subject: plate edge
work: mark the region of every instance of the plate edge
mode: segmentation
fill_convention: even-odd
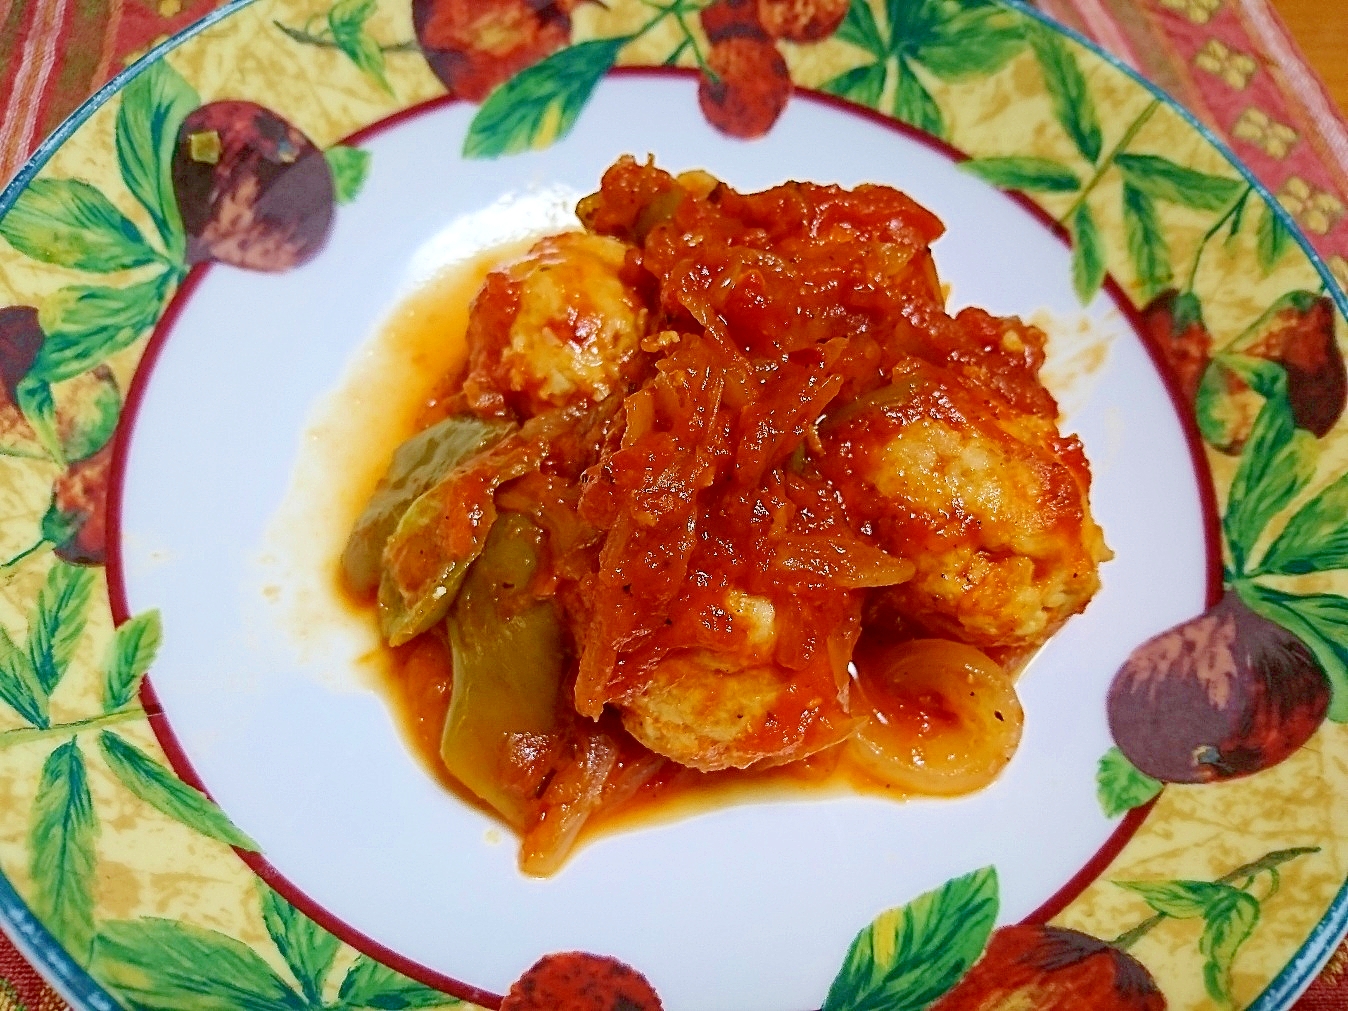
[[[1182,103],[1113,54],[1079,32],[1054,20],[1024,0],[997,1],[1080,45],[1164,103],[1228,162],[1277,216],[1320,277],[1340,314],[1348,319],[1348,292],[1340,286],[1297,222],[1227,144]],[[64,950],[23,901],[4,873],[0,870],[0,930],[75,1011],[116,1011],[122,1006]],[[40,144],[0,192],[0,218],[6,214],[21,193],[67,140],[101,107],[159,59],[203,31],[255,2],[251,0],[231,0],[151,49],[139,60],[122,70],[86,99]],[[1346,879],[1304,943],[1246,1011],[1283,1011],[1308,988],[1348,933],[1348,883]]]
[[[64,950],[55,938],[31,911],[5,875],[0,870],[0,930],[59,996],[76,1011],[119,1011],[121,1004]]]

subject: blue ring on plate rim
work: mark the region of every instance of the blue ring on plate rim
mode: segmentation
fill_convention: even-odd
[[[117,1011],[121,1004],[67,953],[35,916],[0,870],[0,924],[19,949],[76,1011]],[[1083,35],[1051,19],[1024,0],[999,0],[1002,4],[1073,40],[1166,104],[1223,157],[1274,212],[1320,276],[1340,313],[1348,318],[1348,293],[1341,288],[1291,215],[1209,127],[1157,85]],[[82,103],[40,146],[0,194],[0,216],[4,215],[49,159],[91,115],[152,63],[202,31],[256,1],[231,0],[146,53],[142,58],[119,73]],[[1246,1011],[1284,1011],[1318,975],[1348,931],[1348,883],[1347,879],[1306,941]]]
[[[35,965],[44,969],[43,976],[65,1001],[78,1011],[119,1011],[120,1004],[80,966],[68,954],[50,932],[31,912],[5,876],[0,872],[0,919],[7,928],[6,932],[22,955]]]

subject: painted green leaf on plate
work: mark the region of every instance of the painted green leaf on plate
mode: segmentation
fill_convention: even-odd
[[[334,958],[341,945],[340,940],[322,928],[297,910],[271,888],[259,882],[263,918],[270,937],[300,984],[306,1000],[315,1007],[321,1005],[325,980]]]
[[[1143,298],[1149,299],[1169,284],[1173,276],[1168,245],[1152,198],[1144,191],[1126,183],[1122,195],[1123,216],[1129,253]]]
[[[1172,880],[1168,881],[1115,881],[1118,886],[1140,894],[1153,910],[1173,918],[1182,919],[1206,916],[1207,909],[1226,892],[1235,890],[1229,885],[1212,882]]]
[[[1221,447],[1229,446],[1235,441],[1238,419],[1230,409],[1227,394],[1230,371],[1221,360],[1215,359],[1209,362],[1201,377],[1194,404],[1196,421],[1200,433],[1204,440],[1211,445]]]
[[[1255,897],[1229,883],[1179,880],[1166,881],[1120,881],[1115,883],[1142,896],[1150,907],[1159,914],[1178,919],[1204,919],[1204,928],[1198,947],[1205,960],[1203,975],[1207,994],[1223,1008],[1234,1007],[1231,995],[1231,969],[1236,953],[1252,932],[1260,917],[1260,903]]]
[[[1244,184],[1239,180],[1205,174],[1182,166],[1164,157],[1148,154],[1125,153],[1118,154],[1115,160],[1130,185],[1155,199],[1178,204],[1200,210],[1214,211],[1226,208],[1240,193]]]
[[[485,158],[545,147],[567,134],[574,125],[597,83],[614,63],[627,38],[618,37],[585,41],[560,50],[542,61],[521,71],[492,92],[480,107],[471,124],[464,142],[463,153],[466,157]]]
[[[1241,406],[1233,403],[1228,394],[1230,382],[1238,378],[1261,396],[1286,399],[1287,381],[1285,369],[1276,362],[1237,354],[1226,353],[1213,358],[1203,373],[1195,400],[1196,418],[1200,432],[1206,441],[1215,446],[1224,447],[1234,444],[1247,419]]]
[[[886,0],[885,7],[891,38],[891,46],[894,52],[915,51],[929,38],[936,13],[936,6],[928,0]]]
[[[1045,85],[1052,100],[1055,116],[1082,155],[1093,164],[1099,159],[1103,144],[1102,129],[1085,78],[1067,43],[1058,34],[1036,26],[1029,31],[1029,39],[1038,60]]]
[[[94,272],[109,272],[133,268],[156,262],[159,256],[146,243],[138,229],[102,193],[86,182],[66,179],[37,179],[24,189],[0,222],[0,233],[17,251],[42,262]]]
[[[96,860],[95,846],[99,828],[88,787],[86,768],[76,740],[72,739],[55,749],[44,762],[32,811],[28,841],[33,911],[82,965],[87,961],[94,928],[93,886]]]
[[[959,169],[977,176],[994,185],[1007,189],[1037,192],[1069,192],[1079,190],[1081,186],[1080,178],[1069,168],[1053,160],[1034,156],[995,156],[968,160],[959,164]]]
[[[1083,201],[1073,214],[1070,223],[1072,239],[1072,280],[1074,289],[1083,306],[1092,300],[1102,284],[1106,273],[1105,248],[1093,215],[1088,205]]]
[[[1222,363],[1234,372],[1257,393],[1266,399],[1288,400],[1287,370],[1281,364],[1266,359],[1239,354],[1228,353],[1221,356]]]
[[[198,94],[165,59],[155,60],[123,89],[116,125],[115,145],[121,175],[128,188],[149,214],[171,258],[176,262],[182,262],[185,248],[184,230],[172,182],[171,163],[179,129],[186,116],[201,104]]]
[[[1277,264],[1292,243],[1292,235],[1277,212],[1268,204],[1263,205],[1256,231],[1256,252],[1258,263],[1265,274],[1270,273]]]
[[[348,33],[362,30],[365,24],[378,8],[377,0],[338,0],[330,8],[327,15],[329,29],[336,35],[340,32]]]
[[[39,681],[26,652],[17,646],[4,629],[0,627],[0,697],[25,720],[33,726],[44,729],[49,725],[47,695]]]
[[[1237,572],[1243,572],[1251,551],[1269,520],[1287,504],[1313,477],[1319,446],[1311,433],[1296,428],[1285,397],[1274,396],[1266,400],[1257,417],[1230,488],[1223,526]]]
[[[1206,910],[1204,931],[1199,942],[1199,950],[1206,960],[1203,968],[1205,987],[1209,995],[1223,1008],[1234,1008],[1231,973],[1233,961],[1238,950],[1251,935],[1260,918],[1260,903],[1255,897],[1241,890],[1227,886],[1225,891]]]
[[[31,376],[53,383],[72,378],[88,370],[145,335],[157,322],[173,280],[167,272],[149,280],[121,287],[75,285],[59,289],[45,299],[40,309],[39,318],[47,337],[30,371]]]
[[[226,815],[206,796],[180,780],[169,770],[124,739],[109,731],[99,734],[99,746],[109,767],[117,778],[130,792],[161,812],[202,834],[226,844],[250,851],[258,851],[258,845],[232,824]]]
[[[998,883],[995,868],[988,867],[954,879],[901,907],[884,912],[858,934],[828,992],[822,1011],[919,1011],[950,989],[981,955],[995,922],[998,906]]]
[[[389,94],[393,93],[385,72],[385,56],[379,45],[365,30],[364,26],[377,7],[377,0],[338,0],[329,11],[327,19],[334,43],[363,72],[372,78]]]
[[[847,11],[835,34],[840,39],[867,51],[876,56],[883,58],[887,53],[888,48],[877,24],[868,0],[851,0]]]
[[[94,581],[93,572],[86,568],[69,565],[58,561],[49,569],[45,583],[39,592],[29,626],[26,647],[30,663],[45,693],[50,696],[65,675],[84,629],[86,613]]]
[[[1242,226],[1245,213],[1250,201],[1250,197],[1253,192],[1252,187],[1247,186],[1233,209],[1227,235],[1224,244],[1229,245],[1235,240]]]
[[[457,999],[417,982],[366,956],[360,954],[345,976],[339,990],[338,1001],[343,1008],[356,1009],[378,1009],[382,1011],[402,1011],[406,1009],[453,1007],[462,1003]]]
[[[931,40],[922,45],[916,56],[931,73],[944,81],[955,82],[989,75],[1000,69],[1026,46],[1025,36],[1017,17],[999,6],[969,8],[937,23]]]
[[[151,665],[162,642],[162,629],[160,613],[156,608],[133,617],[117,628],[110,650],[105,672],[104,699],[104,712],[113,712],[129,704],[136,695],[142,678]]]
[[[65,464],[64,447],[57,428],[56,405],[50,383],[40,376],[29,374],[20,381],[15,392],[15,400],[22,414],[33,430],[43,448],[56,463]]]
[[[1255,612],[1292,632],[1311,649],[1330,683],[1332,694],[1327,718],[1339,723],[1348,722],[1348,599],[1338,595],[1321,593],[1294,595],[1246,580],[1239,580],[1233,585],[1244,602]]]
[[[1111,747],[1100,760],[1096,776],[1098,801],[1106,817],[1112,818],[1144,804],[1160,793],[1163,784],[1137,769],[1122,753],[1117,747]]]
[[[346,204],[354,200],[360,191],[368,175],[371,158],[370,152],[357,148],[346,146],[335,146],[325,151],[324,156],[328,163],[333,179],[335,198],[339,204]]]
[[[871,107],[877,106],[882,94],[886,75],[885,64],[875,63],[847,71],[831,79],[820,86],[822,91]]]
[[[82,519],[78,514],[63,512],[54,499],[40,521],[40,532],[46,546],[53,546],[65,543],[80,530]]]
[[[900,62],[900,71],[894,99],[894,115],[899,119],[937,137],[944,137],[946,128],[943,114],[934,99],[917,76],[911,64],[904,57]]]
[[[307,1003],[249,947],[221,933],[182,922],[157,918],[130,920],[102,924],[93,947],[91,973],[137,1011],[304,1011]]]
[[[1345,474],[1321,491],[1295,513],[1274,541],[1259,564],[1260,572],[1287,575],[1348,568],[1348,474]]]

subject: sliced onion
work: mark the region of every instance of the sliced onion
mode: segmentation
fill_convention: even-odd
[[[879,649],[857,651],[857,708],[871,715],[847,744],[851,755],[867,772],[888,785],[921,794],[948,795],[968,793],[988,785],[1009,762],[1020,741],[1024,715],[1011,680],[998,665],[974,647],[946,640],[924,639]]]

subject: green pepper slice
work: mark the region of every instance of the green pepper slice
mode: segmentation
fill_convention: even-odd
[[[521,513],[505,512],[496,521],[479,558],[472,564],[447,620],[453,663],[453,687],[441,745],[442,761],[456,778],[515,827],[523,827],[527,816],[524,798],[503,786],[505,751],[511,734],[545,735],[555,730],[561,685],[568,661],[563,626],[552,600],[530,598],[529,591],[544,543],[544,531]]]
[[[389,467],[351,531],[342,556],[343,571],[351,588],[360,593],[368,593],[379,585],[382,568],[382,556],[386,543],[413,502],[461,462],[487,448],[510,432],[515,426],[508,422],[456,414],[407,439],[394,453]]]

